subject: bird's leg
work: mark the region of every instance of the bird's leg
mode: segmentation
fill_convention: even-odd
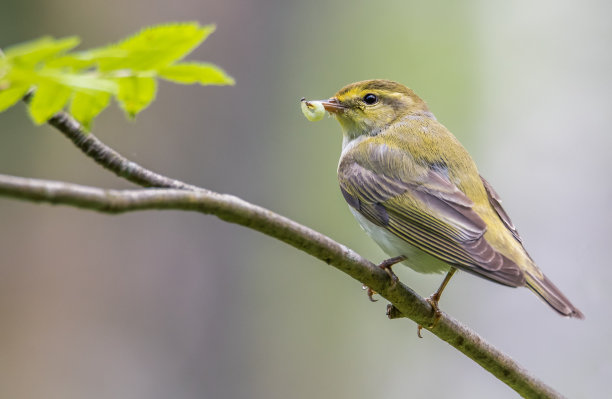
[[[446,275],[444,279],[436,292],[426,299],[432,306],[437,313],[439,313],[438,304],[442,293],[445,288],[452,277],[456,271],[457,268],[451,267],[449,271]]]
[[[394,284],[395,283],[400,280],[398,278],[392,270],[392,266],[403,261],[407,259],[405,256],[401,255],[396,257],[390,258],[385,260],[378,265],[378,267],[384,270],[389,276],[392,280]]]
[[[435,327],[441,316],[441,313],[439,309],[438,303],[441,297],[441,294],[456,271],[457,268],[451,267],[441,284],[435,293],[430,296],[425,300],[431,305],[434,310],[434,322],[428,327],[431,329]],[[422,325],[418,325],[417,335],[422,339],[421,333]]]
[[[401,255],[396,257],[390,258],[385,260],[378,265],[378,267],[384,270],[389,276],[392,280],[392,284],[395,284],[399,279],[392,270],[392,266],[405,260],[407,260],[405,256]],[[369,287],[364,285],[362,289],[367,290],[367,295],[370,301],[375,302],[377,301],[371,297],[377,293]]]

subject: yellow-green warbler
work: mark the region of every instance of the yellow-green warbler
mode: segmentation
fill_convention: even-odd
[[[393,276],[390,266],[402,262],[418,272],[431,273],[448,272],[440,288],[428,299],[439,316],[437,303],[443,290],[456,268],[510,287],[528,286],[561,315],[579,318],[584,316],[539,269],[525,249],[518,232],[501,205],[501,200],[490,184],[480,175],[472,158],[451,132],[438,122],[423,100],[407,87],[389,80],[368,80],[351,84],[341,89],[331,99],[320,101],[302,101],[302,109],[310,120],[319,120],[325,110],[337,118],[342,128],[343,139],[338,171],[340,189],[351,211],[363,228],[391,258],[380,265]]]

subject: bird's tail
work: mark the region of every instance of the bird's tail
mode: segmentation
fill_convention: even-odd
[[[527,271],[525,274],[527,286],[538,295],[555,310],[564,316],[573,317],[580,319],[584,319],[582,312],[575,307],[561,292],[546,276],[542,274],[541,277],[537,277]]]

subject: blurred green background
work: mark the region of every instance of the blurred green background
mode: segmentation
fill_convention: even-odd
[[[386,257],[354,221],[337,187],[335,170],[340,149],[340,128],[332,118],[310,124],[300,113],[299,98],[326,98],[351,81],[374,78],[391,78],[412,87],[473,154],[482,174],[495,186],[537,263],[586,315],[585,322],[561,318],[526,289],[508,289],[463,273],[455,277],[441,300],[442,307],[568,397],[597,398],[609,390],[612,324],[610,313],[612,270],[607,257],[612,239],[610,132],[612,102],[611,3],[600,1],[356,1],[352,2],[211,0],[151,1],[4,0],[0,14],[0,47],[49,34],[59,37],[76,34],[83,38],[82,49],[109,43],[157,22],[188,20],[218,24],[218,30],[190,58],[218,63],[237,79],[234,87],[191,87],[161,84],[157,101],[130,124],[114,106],[97,120],[93,132],[126,156],[161,173],[262,205],[325,233],[376,262]],[[358,283],[321,262],[268,237],[208,216],[177,212],[146,212],[116,216],[0,198],[0,398],[285,398],[516,397],[515,393],[464,356],[428,333],[420,340],[411,320],[386,320],[384,299],[371,305]],[[0,116],[0,172],[112,188],[133,187],[95,165],[49,126],[34,127],[21,104]],[[425,296],[431,294],[443,276],[424,276],[398,266],[399,278]]]

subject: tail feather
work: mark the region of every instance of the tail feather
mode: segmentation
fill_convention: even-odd
[[[525,273],[527,287],[538,295],[555,310],[564,316],[573,317],[580,319],[584,319],[583,313],[573,305],[551,281],[544,275],[540,278],[537,277],[528,272]]]

